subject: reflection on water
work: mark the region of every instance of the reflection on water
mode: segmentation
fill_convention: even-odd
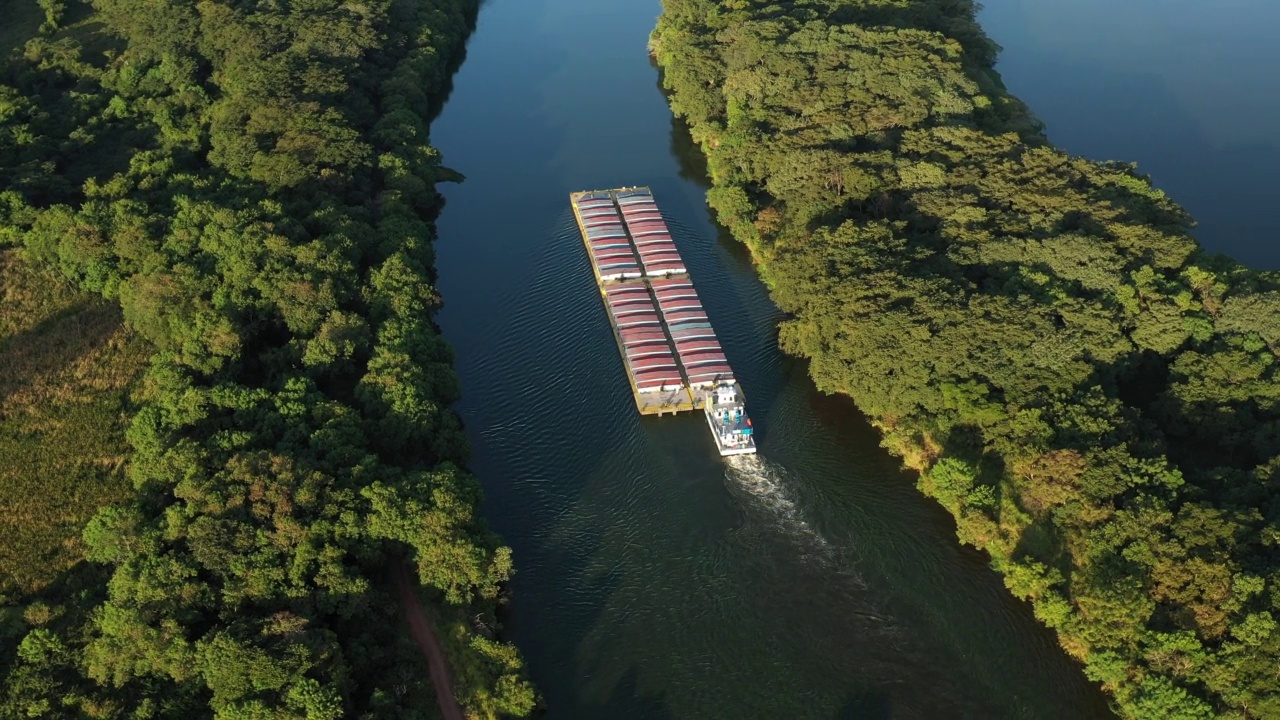
[[[1205,3],[1198,0],[1140,0],[1122,3],[1103,0],[984,0],[980,21],[993,39],[1005,48],[997,67],[1011,92],[1025,101],[1046,124],[1050,139],[1070,152],[1094,158],[1133,161],[1198,220],[1197,236],[1209,251],[1229,254],[1249,266],[1280,269],[1280,204],[1274,201],[1280,189],[1280,71],[1280,45],[1274,38],[1280,23],[1280,4],[1272,0],[1231,0],[1225,3]]]

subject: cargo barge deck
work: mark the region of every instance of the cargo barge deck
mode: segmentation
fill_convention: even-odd
[[[756,452],[753,424],[745,412],[744,398],[663,218],[648,187],[629,187],[570,193],[571,204],[639,412],[658,415],[702,409],[722,456]]]

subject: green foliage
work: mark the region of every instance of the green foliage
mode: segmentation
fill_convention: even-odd
[[[66,0],[38,0],[38,4],[44,15],[44,21],[39,28],[41,33],[50,34],[57,30],[66,12]]]
[[[139,406],[126,431],[133,499],[103,509],[83,527],[84,556],[110,570],[110,580],[60,607],[58,621],[29,631],[6,675],[3,713],[112,717],[269,717],[420,716],[433,710],[424,665],[404,636],[385,570],[409,559],[443,623],[459,626],[476,641],[452,645],[454,665],[471,669],[459,697],[474,714],[529,713],[533,696],[514,648],[474,632],[462,619],[493,614],[499,587],[512,573],[510,553],[483,524],[478,481],[464,470],[467,443],[450,405],[459,396],[449,350],[431,319],[438,304],[431,267],[436,178],[449,176],[428,144],[425,126],[476,11],[472,1],[351,3],[340,0],[254,6],[171,0],[97,0],[95,17],[114,42],[92,47],[68,36],[33,42],[0,83],[0,159],[13,171],[0,178],[0,236],[89,289],[119,302],[124,321],[155,349],[135,395]]]
[[[811,358],[811,373],[822,390],[848,394],[886,430],[886,442],[921,471],[920,486],[955,514],[961,539],[986,549],[1014,594],[1032,599],[1038,616],[1131,717],[1270,717],[1280,714],[1280,691],[1261,669],[1280,662],[1274,619],[1280,610],[1280,502],[1280,286],[1275,277],[1202,254],[1189,234],[1190,218],[1130,165],[1076,159],[1051,146],[1026,108],[1004,92],[993,69],[995,49],[976,24],[972,2],[869,0],[751,0],[729,4],[703,0],[664,0],[664,12],[650,42],[672,101],[706,155],[712,186],[707,198],[722,223],[751,248],[787,320],[779,332],[783,349]]]

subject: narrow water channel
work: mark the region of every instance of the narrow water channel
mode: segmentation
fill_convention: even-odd
[[[488,0],[449,100],[433,129],[433,142],[468,180],[445,189],[448,203],[438,225],[437,263],[445,306],[439,321],[454,347],[465,396],[459,407],[474,447],[472,466],[484,482],[488,520],[514,549],[518,567],[506,635],[520,646],[553,718],[1078,718],[1107,716],[1106,700],[1020,602],[1013,601],[980,555],[957,544],[949,516],[921,494],[850,403],[816,393],[803,365],[776,350],[777,314],[742,248],[718,232],[704,204],[704,173],[682,127],[673,123],[644,48],[660,6],[653,0]],[[638,417],[568,203],[569,191],[643,183],[654,189],[747,397],[763,451],[757,460],[721,461],[699,416]]]

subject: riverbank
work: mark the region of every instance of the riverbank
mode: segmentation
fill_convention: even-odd
[[[961,540],[986,550],[1013,593],[1028,600],[1090,677],[1112,691],[1124,715],[1269,714],[1278,700],[1264,673],[1279,651],[1269,591],[1265,492],[1280,467],[1276,378],[1280,298],[1274,278],[1198,251],[1185,213],[1127,167],[1070,158],[1047,144],[1033,115],[1005,92],[992,69],[996,50],[973,20],[973,7],[805,2],[780,17],[768,3],[724,12],[701,0],[667,0],[652,43],[676,114],[686,119],[706,158],[713,186],[707,198],[722,223],[750,248],[780,308],[795,317],[782,326],[782,347],[811,360],[810,371],[820,389],[850,395],[885,433],[884,444],[921,472],[920,488],[952,511]]]

